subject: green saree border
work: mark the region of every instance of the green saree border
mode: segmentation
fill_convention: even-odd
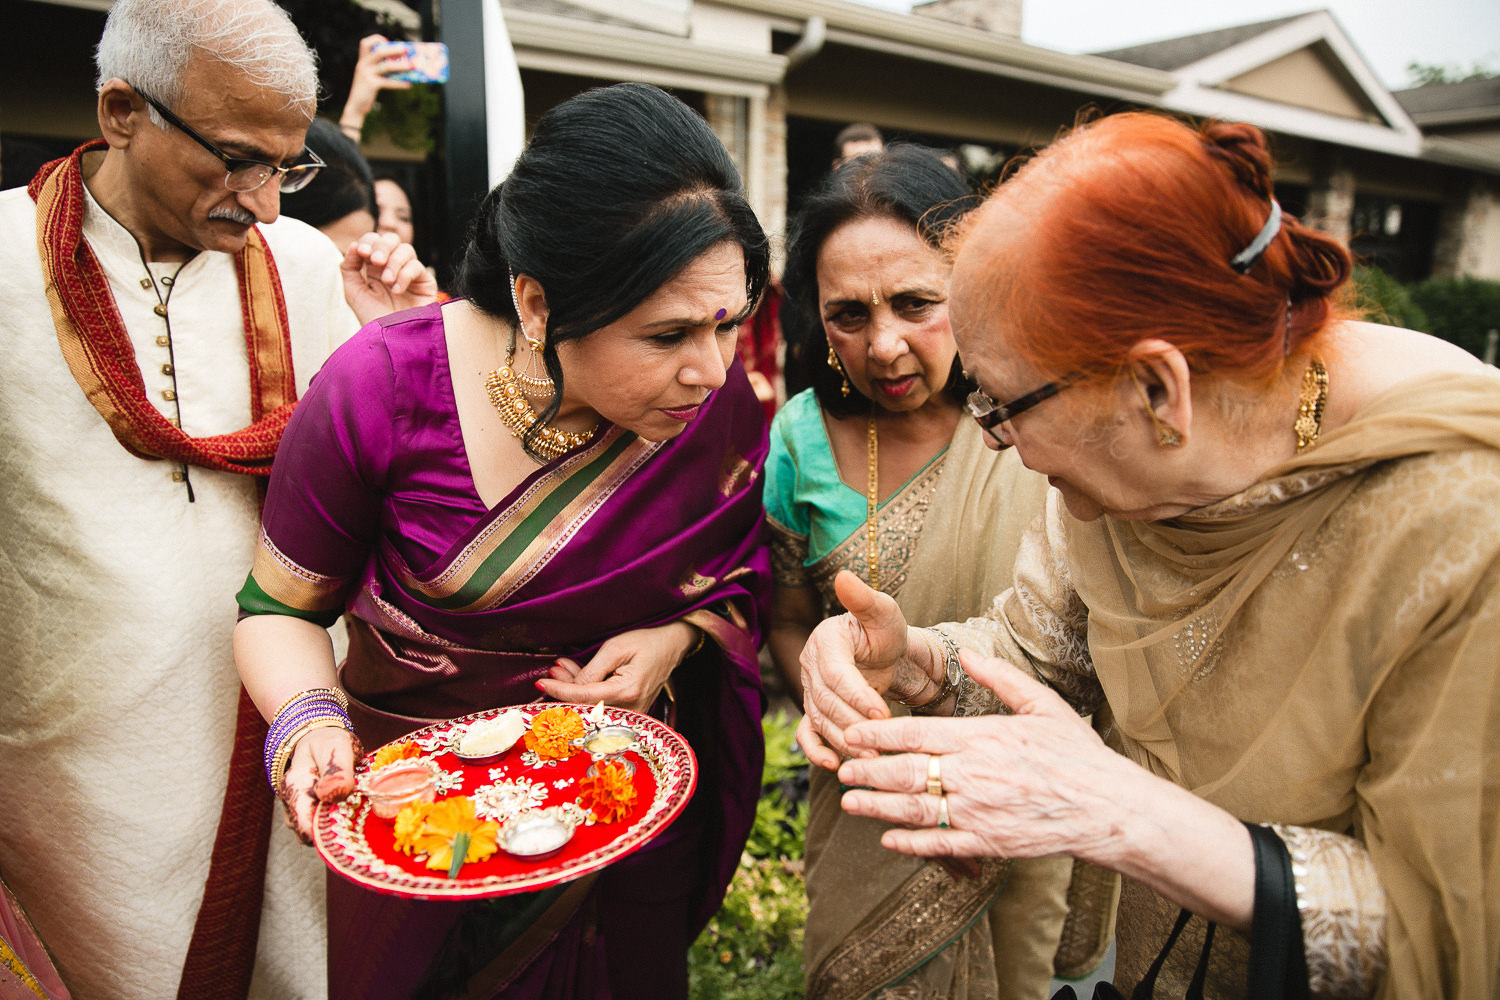
[[[661,446],[615,428],[591,446],[559,462],[556,467],[525,490],[511,505],[496,513],[482,531],[455,558],[432,574],[422,576],[402,571],[401,582],[415,598],[432,608],[453,612],[486,611],[498,605],[545,566],[633,472]]]

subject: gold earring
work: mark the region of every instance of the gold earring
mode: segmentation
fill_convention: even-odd
[[[842,365],[837,354],[830,344],[827,361],[829,367],[838,372],[842,380],[841,393],[842,397],[847,397],[850,393],[850,385],[847,374]]]
[[[1131,375],[1136,389],[1141,398],[1144,407],[1157,432],[1159,446],[1170,448],[1180,447],[1182,443],[1181,435],[1177,430],[1164,424],[1157,415],[1150,403],[1149,397],[1133,369]]]

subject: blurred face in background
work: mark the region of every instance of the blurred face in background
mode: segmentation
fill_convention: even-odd
[[[410,201],[402,187],[394,181],[385,179],[375,181],[375,195],[379,213],[376,230],[381,233],[394,233],[402,242],[410,244],[414,242],[414,228]]]

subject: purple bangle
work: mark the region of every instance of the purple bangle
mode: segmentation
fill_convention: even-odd
[[[289,735],[305,723],[321,718],[337,719],[352,732],[353,726],[347,714],[337,703],[331,701],[327,704],[302,706],[295,710],[283,710],[268,731],[264,746],[263,762],[269,782],[273,767],[273,763],[282,744]]]

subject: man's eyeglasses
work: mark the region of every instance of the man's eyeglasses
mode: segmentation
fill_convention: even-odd
[[[995,429],[1003,422],[1011,419],[1067,388],[1076,378],[1070,377],[1047,383],[1041,387],[1003,404],[998,404],[981,390],[972,391],[966,399],[965,409],[1001,449],[1009,448],[1011,443],[1003,439]]]
[[[167,122],[187,135],[222,161],[227,169],[225,184],[229,190],[242,193],[257,190],[274,176],[279,176],[278,188],[283,193],[292,193],[305,187],[326,164],[311,150],[305,151],[310,161],[283,167],[252,159],[229,156],[195,131],[159,102],[137,88],[133,88],[137,94],[161,115]]]

